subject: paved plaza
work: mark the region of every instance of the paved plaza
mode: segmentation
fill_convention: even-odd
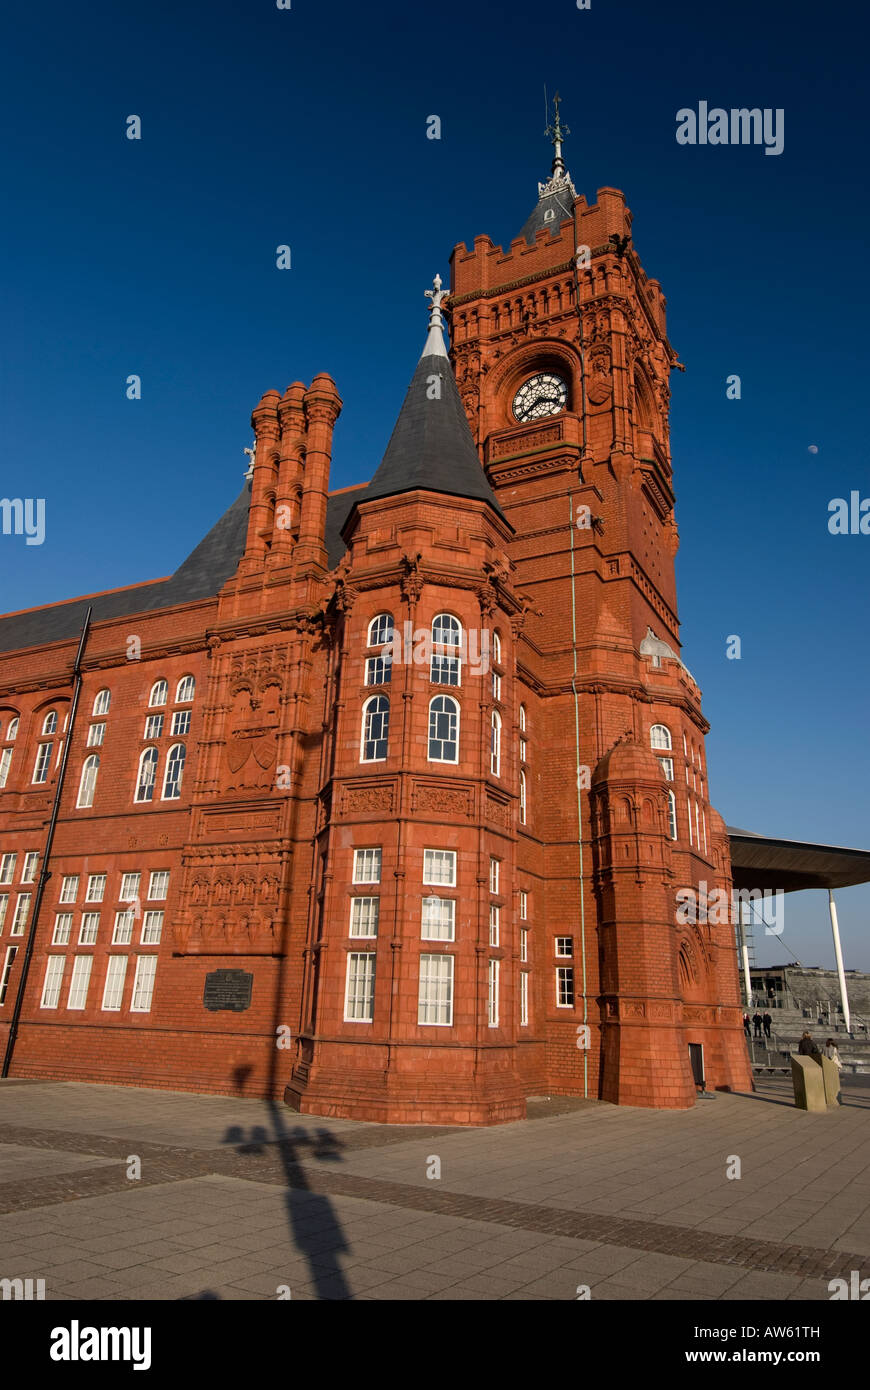
[[[13,1080],[0,1083],[0,1278],[45,1279],[45,1299],[291,1299],[576,1300],[586,1285],[593,1300],[829,1300],[828,1281],[856,1270],[870,1278],[870,1076],[847,1081],[844,1107],[819,1115],[794,1110],[788,1081],[764,1080],[755,1095],[718,1094],[686,1112],[643,1110],[555,1097],[531,1101],[528,1120],[486,1129],[385,1126],[300,1116],[278,1103],[132,1088]]]

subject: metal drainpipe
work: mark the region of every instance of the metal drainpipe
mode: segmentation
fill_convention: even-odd
[[[74,687],[61,762],[57,779],[55,795],[44,848],[41,867],[13,1012],[0,1077],[8,1077],[17,1034],[44,890],[50,875],[48,867],[60,806],[82,682],[81,664],[90,624],[92,608],[89,604],[85,617],[73,669]]]

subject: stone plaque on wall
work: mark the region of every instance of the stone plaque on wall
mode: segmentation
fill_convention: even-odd
[[[226,1011],[242,1012],[250,1007],[252,995],[253,974],[242,970],[220,969],[206,974],[203,998],[204,1007],[210,1011]]]

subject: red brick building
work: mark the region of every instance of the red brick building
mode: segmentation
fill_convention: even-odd
[[[701,1043],[708,1087],[749,1087],[732,926],[679,924],[677,890],[731,888],[726,828],[709,802],[700,691],[680,657],[674,574],[677,538],[668,433],[668,376],[676,358],[666,336],[664,298],[631,247],[631,215],[619,190],[604,188],[589,206],[564,171],[557,116],[553,170],[525,227],[505,252],[484,236],[454,249],[449,300],[435,283],[428,338],[384,458],[370,483],[330,493],[331,434],[342,403],[329,375],[265,394],[252,415],[257,449],[242,494],[171,578],[0,618],[0,1039],[11,1075],[282,1096],[301,1111],[376,1120],[487,1123],[521,1117],[529,1093],[570,1093],[641,1105],[688,1107],[696,1097],[687,1045]],[[16,1028],[12,1028],[29,943],[33,946]],[[442,306],[450,309],[450,359],[441,333]]]

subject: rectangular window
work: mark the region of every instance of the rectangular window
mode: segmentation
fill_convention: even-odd
[[[94,902],[102,902],[104,897],[107,877],[105,874],[89,875],[85,901],[89,903]]]
[[[124,902],[135,902],[139,896],[141,877],[141,872],[127,872],[123,874],[119,897],[119,901]]]
[[[349,933],[351,937],[373,938],[378,935],[379,912],[379,897],[359,897],[351,900],[351,913]]]
[[[456,887],[456,852],[450,851],[424,848],[423,883]]]
[[[665,776],[668,781],[674,781],[674,761],[672,757],[661,757],[659,760]]]
[[[32,781],[35,783],[44,783],[47,779],[49,765],[52,747],[51,743],[47,743],[39,745],[37,753]]]
[[[499,984],[500,962],[495,959],[490,959],[488,966],[488,1027],[497,1027],[499,1023]]]
[[[520,972],[520,1026],[528,1026],[529,1018],[528,1006],[529,996],[529,977],[528,972]]]
[[[46,1009],[54,1009],[58,1007],[66,958],[62,956],[48,956],[40,1007]]]
[[[375,953],[359,953],[353,952],[348,955],[347,966],[344,1020],[349,1021],[372,1022],[373,1016],[375,964]]]
[[[104,740],[106,725],[105,723],[97,723],[91,725],[88,730],[87,743],[87,747],[97,747],[102,745]]]
[[[18,948],[16,947],[9,947],[6,952],[2,972],[0,975],[0,1005],[5,1004],[11,972]]]
[[[79,940],[79,945],[91,945],[96,944],[100,920],[100,913],[83,913],[81,922]]]
[[[66,1007],[70,1010],[81,1010],[85,1007],[93,962],[93,956],[75,956]]]
[[[21,883],[31,883],[35,881],[39,855],[38,851],[28,852],[24,855]]]
[[[493,894],[499,894],[500,868],[500,862],[497,858],[490,857],[490,869],[489,873],[490,891]]]
[[[131,1011],[140,1012],[149,1012],[151,1008],[157,964],[157,955],[143,955],[137,957],[136,971],[134,981],[131,1005]]]
[[[172,715],[171,728],[171,736],[177,736],[189,733],[191,722],[191,710],[177,711]]]
[[[385,656],[370,657],[366,659],[365,684],[369,686],[391,683],[392,658],[389,654]]]
[[[380,848],[371,849],[359,849],[354,851],[353,882],[357,884],[370,883],[381,883],[381,870],[382,852]]]
[[[0,931],[1,933],[4,924],[8,909],[9,895],[7,894],[0,894]]]
[[[6,786],[10,769],[13,749],[9,748],[5,748],[0,753],[0,789]]]
[[[125,945],[131,943],[135,916],[131,909],[126,909],[116,913],[112,939],[112,945]]]
[[[70,940],[73,918],[73,914],[68,912],[56,913],[52,942],[53,945],[64,945],[68,944]]]
[[[150,876],[148,896],[149,900],[164,900],[167,898],[170,875],[169,871],[153,871]]]
[[[119,1011],[122,1003],[124,985],[128,961],[128,957],[121,955],[113,955],[109,957],[101,1009],[107,1011]]]
[[[423,899],[421,937],[430,940],[454,940],[455,928],[455,900],[432,896]]]
[[[17,900],[15,913],[10,931],[10,935],[23,935],[25,926],[28,919],[32,895],[29,893],[19,893]]]
[[[502,678],[496,671],[491,672],[492,688],[492,697],[494,701],[501,701]]]
[[[521,927],[520,934],[520,957],[522,963],[528,963],[528,930]]]
[[[694,845],[692,822],[692,807],[690,798],[687,796],[686,802],[688,823],[688,828],[690,845]],[[673,835],[671,838],[675,838]]]
[[[574,1007],[574,972],[573,967],[556,967],[556,1002],[558,1007]]]
[[[449,685],[458,687],[461,681],[460,658],[435,652],[432,656],[431,660],[430,679],[431,683]]]
[[[146,719],[145,731],[143,736],[145,740],[150,740],[158,738],[162,735],[164,719],[162,714],[148,716]]]
[[[527,762],[527,742],[524,738],[520,738],[519,743],[519,755],[520,761],[524,763]]]
[[[705,812],[702,811],[702,820],[703,840],[705,858],[708,855],[706,817]]]
[[[573,957],[573,938],[568,936],[557,937],[555,943],[555,953],[556,957],[569,958]]]
[[[17,858],[17,853],[5,853],[0,859],[0,884],[11,884],[14,880],[14,874]]]
[[[528,912],[528,894],[525,890],[521,890],[519,896],[520,901],[519,912],[520,920],[527,920]]]
[[[421,955],[419,970],[418,1025],[452,1026],[453,1009],[453,977],[454,959],[452,955]]]
[[[490,905],[490,912],[489,935],[489,943],[491,947],[498,947],[499,943],[500,919],[500,908],[496,905]]]
[[[160,943],[164,918],[163,910],[152,910],[145,912],[141,940],[141,944],[155,945]]]
[[[79,875],[67,875],[63,877],[59,902],[65,903],[76,902],[79,880]]]

